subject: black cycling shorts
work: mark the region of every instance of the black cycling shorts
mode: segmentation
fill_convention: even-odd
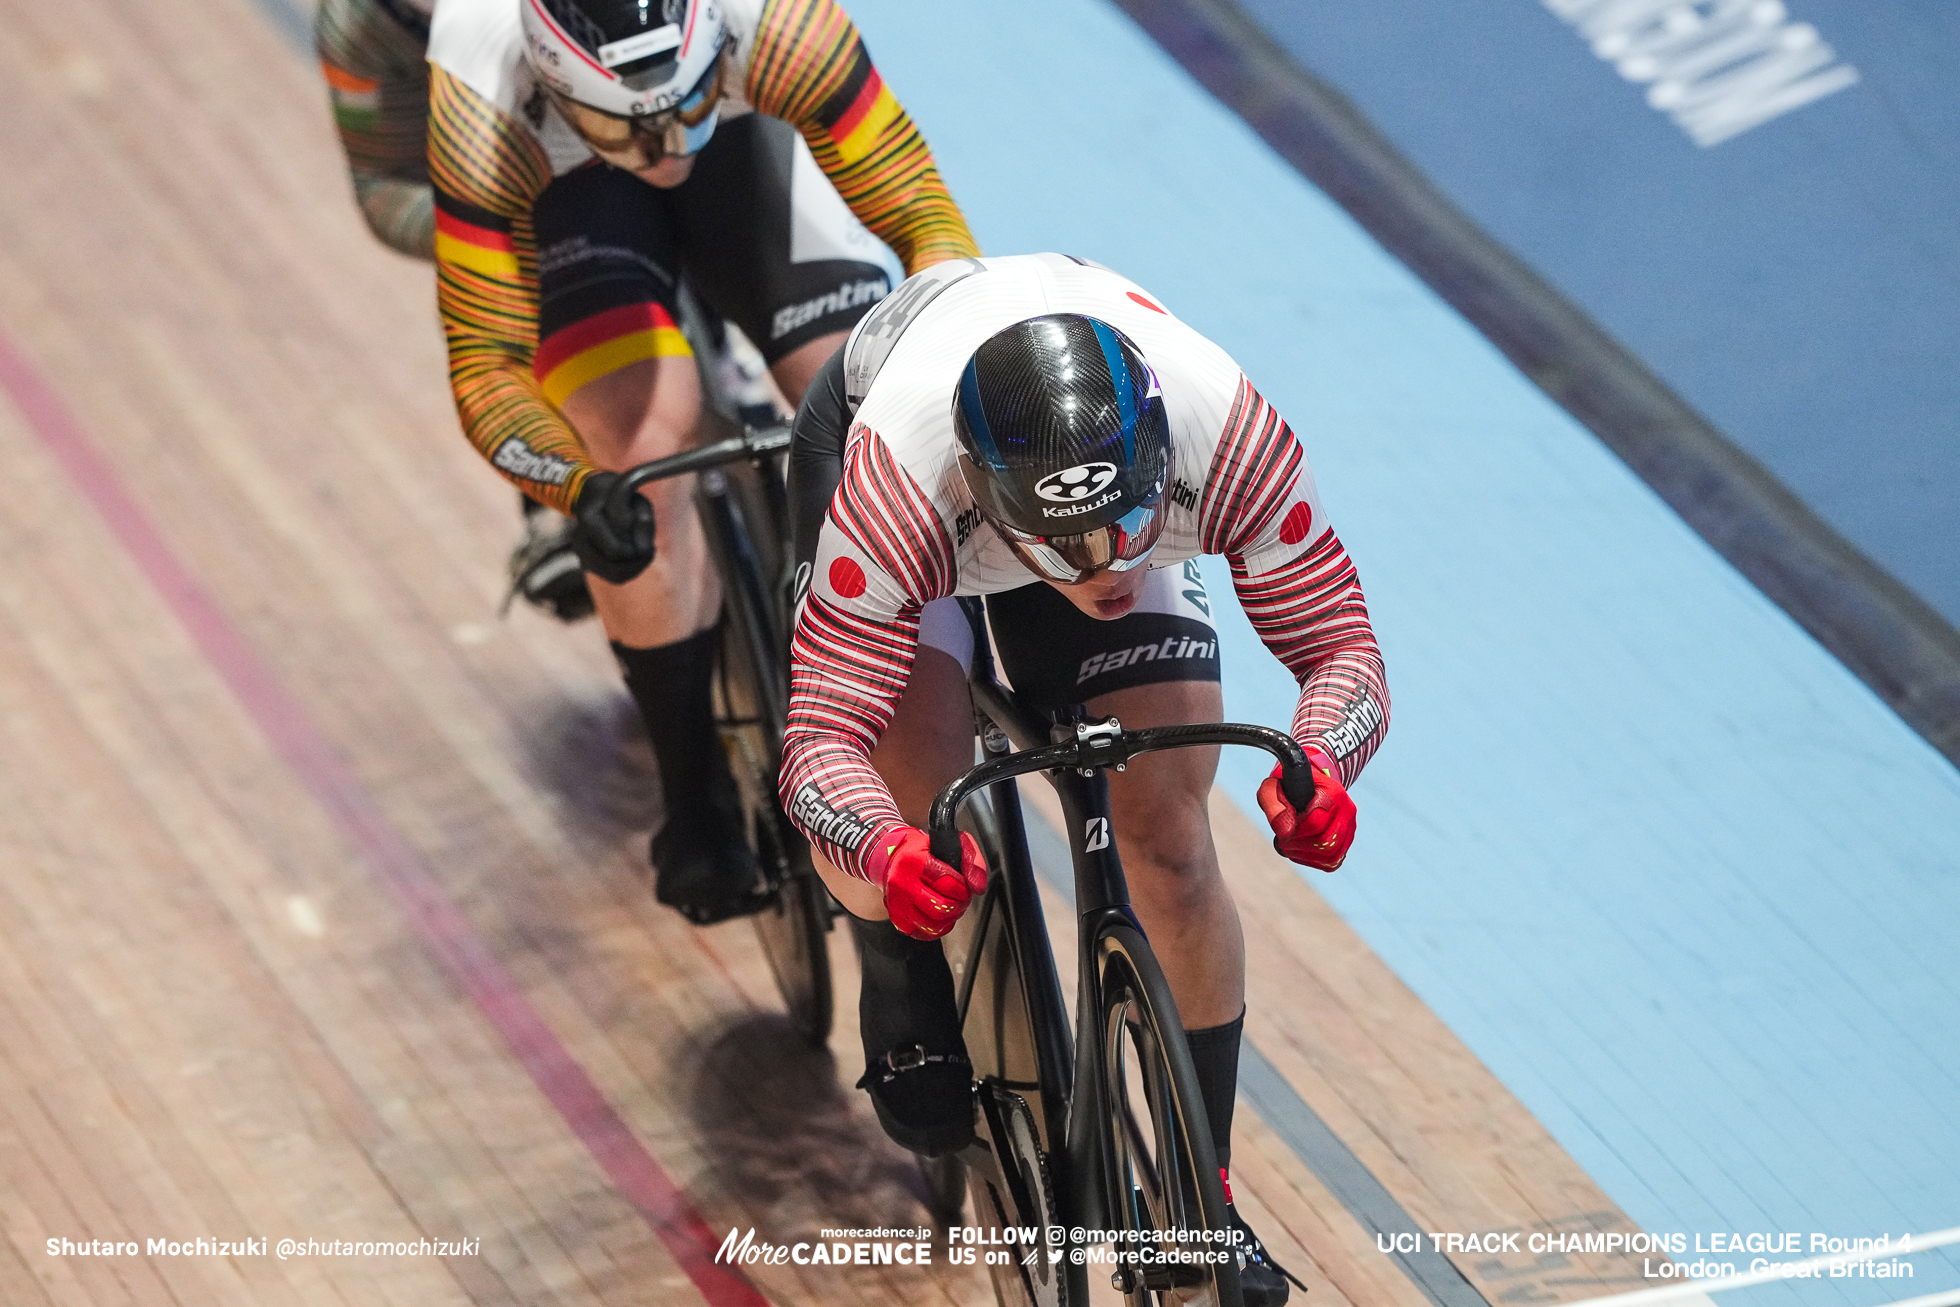
[[[1089,700],[1107,693],[1136,686],[1178,681],[1220,681],[1216,631],[1211,626],[1209,600],[1195,561],[1151,571],[1136,608],[1118,620],[1104,621],[1086,615],[1053,587],[1043,582],[986,597],[987,615],[1000,670],[1020,696],[1044,711]]]
[[[604,163],[590,164],[554,179],[534,204],[532,215],[538,255],[539,307],[538,376],[555,402],[588,380],[641,358],[688,352],[676,332],[678,279],[683,274],[714,313],[738,326],[771,365],[812,339],[847,330],[891,289],[895,260],[855,219],[814,162],[796,129],[778,119],[752,112],[724,123],[700,153],[688,181],[672,189],[659,189]]]

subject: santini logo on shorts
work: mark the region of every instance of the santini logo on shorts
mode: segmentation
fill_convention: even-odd
[[[883,299],[889,291],[889,282],[883,277],[846,284],[835,290],[804,302],[779,309],[774,315],[771,325],[771,339],[779,339],[819,318]]]
[[[1215,659],[1217,654],[1216,640],[1197,640],[1173,635],[1165,638],[1160,644],[1150,643],[1096,654],[1081,663],[1076,684],[1080,685],[1094,675],[1111,672],[1147,661],[1182,659]]]

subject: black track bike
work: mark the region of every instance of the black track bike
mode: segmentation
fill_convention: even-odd
[[[963,1223],[989,1232],[979,1247],[1002,1307],[1081,1307],[1092,1270],[1107,1273],[1130,1307],[1240,1307],[1239,1270],[1202,1097],[1170,991],[1130,906],[1111,821],[1106,772],[1145,752],[1202,745],[1249,745],[1280,760],[1284,793],[1301,810],[1312,801],[1312,773],[1301,747],[1282,731],[1228,723],[1125,730],[1115,718],[1092,722],[1080,708],[1051,715],[1031,711],[995,680],[988,652],[979,650],[971,685],[985,760],[937,795],[929,816],[933,854],[958,866],[958,825],[976,834],[993,875],[987,892],[948,937],[965,1040],[974,1065],[975,1143],[954,1157],[927,1164],[929,1179],[953,1216],[962,1184],[972,1205]],[[1067,821],[1078,911],[1076,1028],[1070,1025],[1041,907],[1014,778],[1039,772],[1056,786]],[[1115,1232],[1106,1250],[1079,1231]]]
[[[747,834],[768,885],[769,903],[751,918],[791,1018],[801,1035],[817,1046],[825,1043],[833,1020],[833,988],[826,941],[836,909],[812,866],[810,848],[780,808],[777,783],[788,698],[787,657],[791,575],[784,465],[791,438],[789,427],[745,428],[720,440],[633,468],[609,492],[616,508],[623,511],[641,485],[688,472],[701,472],[695,501],[724,592],[714,696],[716,725],[738,786]]]

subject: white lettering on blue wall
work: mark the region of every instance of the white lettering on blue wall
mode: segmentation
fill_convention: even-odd
[[[1567,23],[1628,81],[1649,86],[1646,99],[1652,108],[1666,113],[1698,146],[1709,147],[1858,83],[1859,76],[1808,23],[1792,22],[1782,0],[1542,0],[1546,7]]]

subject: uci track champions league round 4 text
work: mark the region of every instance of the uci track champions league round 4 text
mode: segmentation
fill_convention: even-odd
[[[1661,1233],[1612,1231],[1531,1232],[1513,1230],[1487,1233],[1433,1232],[1377,1233],[1377,1250],[1388,1255],[1431,1251],[1447,1255],[1580,1254],[1641,1257],[1643,1277],[1653,1280],[1710,1280],[1746,1276],[1761,1280],[1776,1278],[1913,1278],[1913,1264],[1901,1260],[1915,1251],[1911,1234],[1841,1238],[1816,1231]]]

